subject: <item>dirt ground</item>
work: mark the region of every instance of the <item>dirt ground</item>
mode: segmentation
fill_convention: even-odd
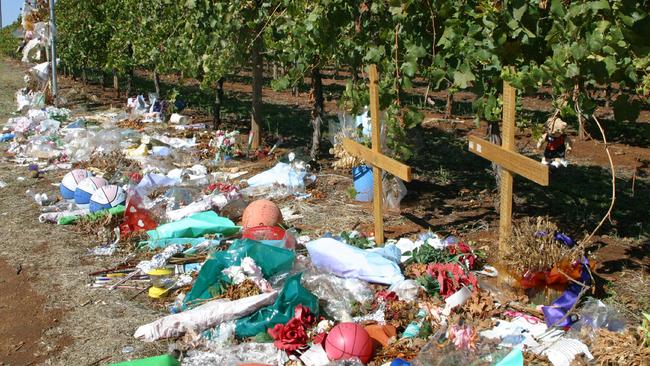
[[[106,258],[87,256],[87,249],[102,243],[98,237],[78,232],[75,228],[38,223],[39,207],[25,193],[26,189],[56,195],[57,188],[51,185],[61,179],[62,172],[46,174],[40,179],[28,178],[26,167],[17,167],[3,158],[0,162],[0,180],[8,185],[0,190],[0,342],[0,365],[98,365],[167,352],[169,343],[144,344],[131,336],[137,327],[164,314],[161,306],[134,292],[89,288],[90,272],[118,265],[127,254],[122,253]],[[489,253],[494,250],[498,217],[495,207],[496,195],[488,164],[467,152],[465,135],[482,132],[468,119],[466,123],[432,122],[417,131],[414,142],[423,153],[421,160],[413,160],[417,179],[408,185],[409,193],[402,203],[402,212],[386,214],[387,237],[417,234],[425,230],[443,231],[477,243],[478,248]],[[640,310],[650,310],[650,246],[647,202],[650,202],[649,149],[617,142],[612,146],[617,172],[617,210],[589,249],[598,263],[596,274],[600,280],[599,295],[635,317]],[[521,180],[516,181],[515,218],[537,215],[548,215],[555,219],[573,235],[580,237],[591,230],[606,211],[611,191],[608,164],[601,145],[592,140],[576,144],[574,157],[575,167],[554,174],[551,187],[542,188]],[[304,218],[289,223],[298,227],[305,234],[315,236],[329,230],[372,230],[370,206],[352,202],[345,192],[352,182],[347,172],[336,172],[326,168],[318,172],[318,184],[309,190],[313,197],[304,201],[286,200],[279,203],[281,207],[289,206]],[[113,92],[94,85],[83,86],[67,78],[62,80],[62,95],[79,104],[75,107],[91,110],[119,106],[122,100],[113,96]],[[14,105],[13,92],[21,86],[23,67],[12,61],[1,61],[0,69],[0,122],[4,122]],[[266,106],[274,115],[297,116],[308,109],[308,100],[304,95],[295,99],[290,93],[265,90]],[[227,99],[247,99],[248,88],[243,82],[226,82]],[[523,133],[518,138],[518,145],[524,153],[533,154],[529,134]],[[230,124],[247,119],[230,109],[226,114]],[[194,120],[209,120],[199,112]],[[297,145],[305,142],[297,138],[293,143]],[[329,111],[336,106],[328,103]]]

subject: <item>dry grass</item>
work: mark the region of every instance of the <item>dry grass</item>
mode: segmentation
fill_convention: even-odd
[[[127,158],[125,154],[120,151],[115,151],[108,154],[94,154],[89,161],[80,163],[75,167],[88,169],[90,168],[95,172],[101,172],[105,179],[109,180],[119,178],[121,174],[133,172],[140,172],[141,168],[139,163],[131,159]]]
[[[555,265],[564,262],[571,262],[579,258],[582,254],[582,250],[576,247],[570,248],[554,239],[554,233],[559,231],[557,225],[547,219],[549,218],[538,217],[533,219],[527,218],[519,223],[514,225],[512,235],[506,239],[506,251],[503,256],[504,264],[510,269],[519,273],[523,273],[527,271],[542,271],[551,269]],[[540,232],[547,233],[546,235],[539,235]]]
[[[595,359],[596,364],[601,365],[616,365],[645,366],[650,364],[650,346],[643,343],[643,336],[639,329],[628,329],[623,332],[612,332],[606,329],[597,329],[593,338],[590,343],[589,347]]]

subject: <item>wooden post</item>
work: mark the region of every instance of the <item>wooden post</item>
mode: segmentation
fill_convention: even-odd
[[[379,101],[378,78],[377,70],[375,65],[371,65],[369,70],[370,88],[370,110],[372,122],[372,151],[376,154],[381,154],[381,133],[380,112]],[[384,242],[383,207],[383,176],[382,171],[376,164],[373,168],[373,182],[374,186],[373,205],[375,236],[376,243],[383,244]]]
[[[505,240],[510,235],[512,226],[512,206],[513,184],[513,174],[506,169],[501,169],[500,186],[500,214],[499,237],[499,250],[502,254],[505,249]],[[503,86],[503,115],[502,138],[502,147],[507,150],[511,151],[515,151],[515,124],[516,96],[514,88],[504,81]]]
[[[373,208],[375,235],[375,240],[377,244],[384,244],[383,207],[383,171],[386,171],[405,181],[410,182],[412,178],[411,167],[405,165],[382,154],[381,147],[381,123],[379,101],[378,76],[376,65],[370,65],[369,71],[370,87],[370,109],[372,124],[372,148],[370,149],[356,142],[349,139],[344,139],[343,144],[345,150],[351,154],[359,157],[367,164],[373,166]]]
[[[504,81],[503,88],[503,112],[502,135],[502,145],[499,146],[475,136],[469,136],[469,150],[478,155],[501,166],[500,185],[500,200],[499,239],[499,248],[500,256],[505,250],[505,242],[512,230],[512,212],[513,178],[515,174],[522,176],[543,186],[549,186],[549,171],[547,166],[516,152],[515,143],[516,90]]]

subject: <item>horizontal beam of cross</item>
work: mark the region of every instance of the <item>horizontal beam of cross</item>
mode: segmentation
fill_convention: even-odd
[[[524,177],[543,186],[549,186],[549,171],[548,167],[534,160],[520,154],[514,151],[509,151],[498,145],[489,142],[476,136],[469,136],[469,150],[474,153],[482,157],[499,165],[503,168],[511,172]]]
[[[405,181],[410,182],[412,179],[412,171],[411,167],[401,163],[386,156],[372,150],[352,140],[346,138],[343,141],[343,146],[347,152],[362,159],[367,164],[379,168]]]

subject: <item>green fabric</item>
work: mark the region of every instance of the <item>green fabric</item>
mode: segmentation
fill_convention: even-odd
[[[293,266],[295,258],[295,253],[289,250],[266,245],[257,241],[246,239],[236,240],[228,250],[214,253],[203,265],[195,282],[191,290],[186,297],[185,301],[185,305],[192,305],[196,300],[209,299],[221,293],[225,285],[230,283],[229,278],[221,271],[232,266],[240,265],[243,258],[247,257],[251,257],[260,268],[265,278],[269,278],[277,274],[289,272]]]
[[[302,286],[300,282],[302,273],[299,273],[288,278],[281,292],[273,305],[261,309],[245,318],[239,319],[236,323],[236,336],[240,338],[252,337],[273,327],[277,324],[286,324],[294,315],[295,307],[300,304],[309,308],[314,315],[318,318],[319,310],[318,298]]]
[[[159,226],[155,229],[147,232],[150,240],[156,240],[174,238],[194,238],[201,237],[207,234],[222,234],[227,236],[235,234],[239,232],[241,228],[237,226],[228,218],[218,216],[214,211],[207,211],[192,215],[186,218]]]
[[[111,364],[108,366],[180,366],[181,364],[178,360],[169,355],[162,355],[160,356],[153,357],[142,359],[129,361],[118,363]]]
[[[86,218],[91,221],[95,221],[104,217],[109,213],[114,216],[122,216],[125,211],[125,205],[118,205],[118,206],[108,209],[103,210],[83,216],[74,215],[70,216],[61,217],[58,221],[58,225],[67,225],[75,223],[81,219]]]

